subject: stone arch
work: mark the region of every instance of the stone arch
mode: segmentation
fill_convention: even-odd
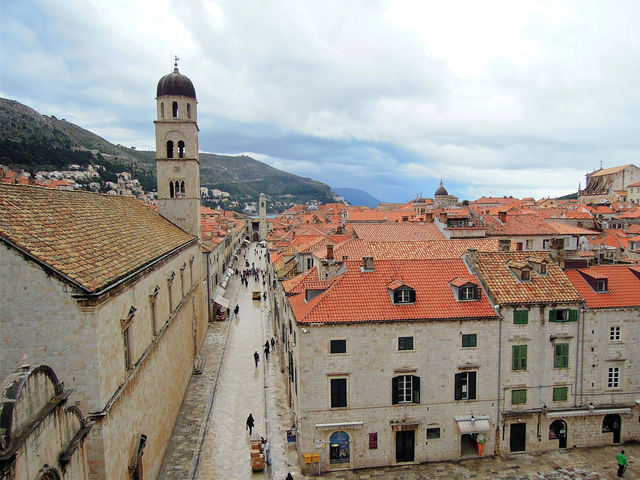
[[[178,118],[179,112],[178,106],[178,102],[177,101],[173,101],[175,102],[172,102],[172,117],[174,118]]]
[[[181,140],[179,140],[177,146],[178,144],[178,157],[180,158],[184,158],[185,154],[185,142]]]
[[[174,142],[170,140],[166,142],[167,150],[167,158],[173,158],[174,152]]]
[[[330,446],[330,464],[341,463],[350,463],[350,448],[349,435],[343,431],[336,431],[331,435],[329,440]]]

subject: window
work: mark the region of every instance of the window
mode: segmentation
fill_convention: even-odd
[[[526,250],[532,250],[533,248],[533,240],[531,239],[527,239],[526,242]]]
[[[517,389],[511,391],[511,403],[514,404],[524,404],[526,403],[527,391],[526,389]]]
[[[191,107],[190,103],[187,103],[187,118],[191,119]]]
[[[125,367],[127,371],[132,369],[132,355],[130,333],[130,325],[123,330],[123,339],[124,355]]]
[[[528,315],[529,311],[527,310],[514,310],[513,315],[513,323],[516,324],[528,324]]]
[[[307,270],[312,269],[314,265],[313,264],[313,258],[307,258]]]
[[[477,345],[477,334],[463,334],[462,337],[462,346],[463,348],[472,347],[476,347]]]
[[[543,239],[543,249],[550,249],[550,239]]]
[[[540,264],[539,269],[539,274],[542,275],[546,275],[547,273],[547,268],[546,264]]]
[[[173,141],[169,140],[166,145],[167,154],[167,158],[173,158],[174,150],[174,145]]]
[[[512,370],[526,370],[527,366],[527,345],[513,345],[512,348]]]
[[[559,309],[561,310],[549,310],[549,322],[566,322],[568,321],[573,322],[578,320],[578,310]]]
[[[167,281],[168,283],[168,289],[169,309],[170,313],[173,313],[174,309],[173,296],[173,282],[175,278],[175,274],[173,271]]]
[[[607,279],[600,279],[596,280],[596,291],[599,292],[606,292],[608,288],[608,283]]]
[[[569,343],[558,343],[554,345],[554,368],[567,368],[569,361]]]
[[[185,154],[185,144],[182,140],[178,142],[178,157],[180,158],[184,158]]]
[[[392,404],[405,403],[420,403],[420,378],[412,375],[400,375],[392,379]]]
[[[459,294],[459,300],[472,300],[477,298],[477,287],[472,285],[466,285],[468,286],[464,286],[460,287]]]
[[[331,408],[338,408],[347,406],[347,378],[335,378],[330,380],[331,390]]]
[[[333,354],[337,354],[346,353],[346,340],[344,339],[340,339],[338,340],[331,340],[330,343],[330,353]]]
[[[411,336],[407,336],[409,337],[398,337],[398,350],[405,351],[414,349],[413,344],[413,340],[415,339]]]
[[[157,314],[157,298],[159,294],[159,288],[157,284],[153,292],[150,296],[150,309],[152,329],[153,335],[158,335]]]
[[[454,391],[455,400],[468,400],[476,398],[476,372],[463,372],[455,374],[455,393]]]
[[[161,118],[164,118],[165,117],[164,108],[164,104],[165,103],[161,102]]]
[[[413,303],[415,302],[415,291],[411,289],[398,289],[394,291],[393,290],[394,304]]]
[[[553,390],[553,401],[566,401],[568,398],[568,388],[566,387],[554,387]]]
[[[530,271],[527,269],[523,269],[521,272],[521,277],[519,278],[523,281],[527,281],[530,280]]]
[[[607,384],[608,388],[618,388],[619,386],[619,381],[620,367],[609,367],[608,370],[608,379]]]
[[[610,327],[610,331],[609,340],[612,341],[620,341],[621,339],[621,326],[612,326]]]
[[[440,430],[439,426],[434,428],[427,428],[426,438],[429,440],[430,439],[440,439],[441,437]]]
[[[178,116],[178,103],[174,101],[172,104],[172,116],[175,118],[179,117]]]
[[[185,295],[185,285],[184,274],[186,267],[186,263],[182,265],[182,267],[180,269],[180,280],[181,292],[181,296],[184,297]]]

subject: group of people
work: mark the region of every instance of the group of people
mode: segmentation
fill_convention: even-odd
[[[275,346],[277,342],[274,338],[275,337],[271,337],[271,339],[266,341],[264,345],[264,354],[265,360],[268,360],[269,355],[271,351],[271,350],[275,350]],[[258,365],[260,357],[258,351],[256,350],[253,355],[255,363],[257,369]]]

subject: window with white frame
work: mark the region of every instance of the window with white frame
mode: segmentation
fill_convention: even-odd
[[[527,239],[526,242],[526,247],[525,245],[526,250],[532,250],[533,248],[533,240],[531,239]]]
[[[607,387],[610,388],[617,388],[619,387],[620,379],[620,367],[615,366],[617,367],[609,367],[608,370],[608,374]]]
[[[621,339],[621,326],[611,326],[610,329],[609,340],[612,341],[620,341]]]
[[[413,375],[400,375],[392,379],[392,404],[407,403],[420,403],[419,397],[420,389],[420,378]]]

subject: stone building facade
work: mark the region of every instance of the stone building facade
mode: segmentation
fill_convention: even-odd
[[[7,480],[22,479],[51,480],[87,480],[89,476],[87,456],[87,435],[91,428],[81,411],[75,406],[65,406],[71,393],[57,377],[51,368],[43,365],[34,367],[24,364],[18,371],[8,375],[0,386],[0,432],[0,477]]]

